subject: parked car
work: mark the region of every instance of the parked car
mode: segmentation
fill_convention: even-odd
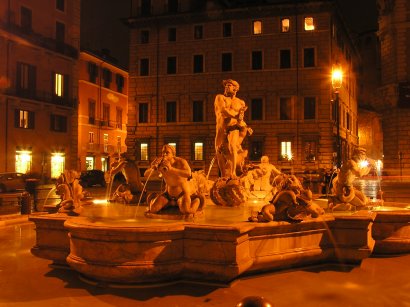
[[[106,183],[105,179],[104,172],[100,170],[87,170],[89,171],[85,171],[81,172],[80,179],[79,178],[80,184],[84,187],[90,187],[96,185],[100,185],[101,187],[105,187]]]
[[[25,181],[25,174],[17,172],[6,172],[4,173],[0,173],[0,193],[9,192],[20,191],[24,191],[25,189],[26,182]]]

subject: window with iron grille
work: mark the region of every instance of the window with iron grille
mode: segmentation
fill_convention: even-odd
[[[232,53],[222,53],[221,59],[222,57],[221,64],[221,70],[224,71],[232,71]]]
[[[231,37],[232,35],[232,24],[230,23],[223,23],[222,30],[223,37]]]
[[[262,68],[262,51],[253,51],[252,54],[252,62],[251,64],[252,70],[261,70]]]
[[[280,68],[283,69],[291,68],[291,50],[287,49],[282,49],[284,50],[280,50]]]
[[[176,101],[169,101],[167,102],[166,103],[166,122],[176,122],[177,120],[177,105]]]
[[[202,122],[203,120],[204,115],[203,106],[203,101],[199,100],[195,100],[197,101],[193,101],[193,122]]]
[[[251,120],[262,120],[263,118],[263,100],[259,98],[256,98],[251,100]]]
[[[304,67],[314,67],[315,65],[315,49],[313,48],[304,48],[303,53],[304,51]]]
[[[304,119],[308,120],[311,119],[315,119],[316,117],[316,98],[314,97],[305,97],[304,100]]]
[[[138,122],[141,123],[148,123],[148,103],[139,103],[138,108],[139,111],[138,116]]]
[[[202,73],[204,70],[204,62],[203,55],[194,55],[193,58],[193,72],[196,73]]]
[[[147,58],[142,58],[144,59],[140,59],[140,67],[139,72],[140,70],[140,76],[148,76],[149,74],[149,59]]]
[[[167,58],[167,74],[176,74],[177,58],[173,56]]]

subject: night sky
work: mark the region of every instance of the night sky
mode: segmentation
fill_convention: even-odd
[[[121,20],[121,18],[127,18],[130,14],[130,0],[83,0],[82,3],[81,23],[82,21],[81,32],[81,47],[90,50],[99,51],[103,49],[108,49],[113,57],[117,59],[119,64],[126,69],[128,66],[128,40],[129,42],[128,30]],[[376,0],[338,0],[345,18],[346,23],[352,32],[359,33],[377,29],[377,19]]]

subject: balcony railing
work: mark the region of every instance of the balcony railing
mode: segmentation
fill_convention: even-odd
[[[35,32],[31,29],[26,29],[16,24],[12,23],[4,23],[0,22],[0,29],[16,35],[20,37],[25,39],[33,44],[52,51],[70,57],[74,59],[78,59],[78,49],[74,47],[63,42],[60,42],[53,38],[43,36],[43,35]]]
[[[87,152],[94,153],[100,153],[113,154],[118,153],[118,146],[110,144],[102,144],[92,143],[88,143],[87,146]],[[120,151],[126,151],[127,149],[125,146],[121,146]]]
[[[42,102],[70,107],[76,106],[76,99],[71,99],[63,97],[58,97],[49,92],[43,91],[38,91],[34,89],[23,89],[9,88],[5,90],[5,94],[8,95],[37,101]]]

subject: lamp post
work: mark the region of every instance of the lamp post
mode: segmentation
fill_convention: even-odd
[[[332,85],[335,95],[335,106],[336,126],[337,132],[336,136],[336,140],[337,160],[336,159],[337,168],[340,168],[342,163],[341,141],[340,132],[340,119],[339,96],[339,89],[341,88],[342,84],[343,74],[341,68],[337,65],[332,68]]]

